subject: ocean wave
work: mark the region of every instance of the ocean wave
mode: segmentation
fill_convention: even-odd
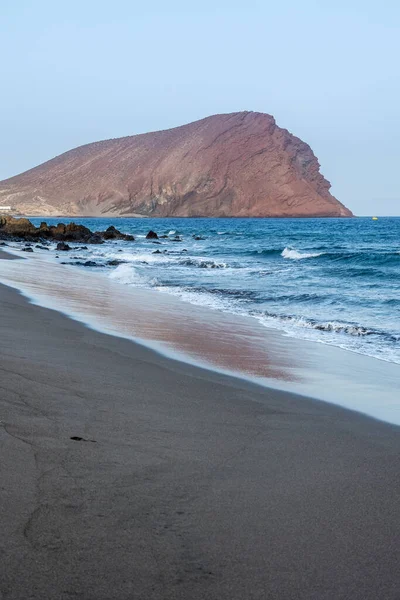
[[[179,261],[179,264],[185,266],[192,266],[200,268],[209,269],[223,269],[227,268],[226,263],[214,261],[215,260],[206,259],[188,258]]]
[[[368,267],[398,265],[399,263],[399,253],[391,251],[383,252],[375,252],[365,249],[355,251],[335,252],[327,252],[322,254],[323,260],[339,263],[345,263],[347,267],[353,268],[351,267],[363,266]]]
[[[134,253],[124,252],[118,253],[112,252],[105,255],[109,259],[116,259],[124,261],[130,263],[137,263],[148,264],[155,263],[157,264],[169,262],[173,262],[171,258],[166,254],[162,253],[158,254],[148,253]]]
[[[251,290],[241,290],[225,288],[213,288],[195,287],[190,289],[190,291],[201,294],[208,294],[232,298],[238,300],[249,300],[253,301],[258,300],[259,296],[259,292]]]
[[[269,327],[278,328],[290,335],[299,335],[300,330],[316,333],[321,332],[323,337],[309,339],[325,340],[324,334],[333,334],[338,341],[334,342],[332,337],[328,338],[333,345],[341,346],[339,340],[350,339],[378,338],[392,344],[400,342],[400,335],[379,330],[358,324],[338,321],[319,321],[301,316],[280,314],[266,311],[261,312],[251,308],[251,303],[257,298],[257,292],[243,291],[239,294],[234,290],[219,288],[194,288],[183,286],[157,286],[156,290],[176,296],[189,303],[239,315],[253,317],[263,325]],[[348,346],[348,349],[356,350],[355,346]]]
[[[294,249],[291,249],[287,247],[285,247],[281,254],[282,257],[288,259],[295,260],[299,260],[309,258],[314,258],[318,257],[322,255],[322,253],[302,253]]]
[[[253,251],[252,252],[251,250],[249,254],[254,256],[261,255],[265,256],[272,255],[281,255],[282,251],[281,249],[272,248],[270,249],[261,249]]]
[[[301,316],[289,315],[285,315],[274,313],[265,312],[260,318],[264,318],[277,320],[282,323],[290,324],[299,327],[318,331],[335,333],[340,334],[344,334],[356,337],[375,336],[383,336],[392,341],[397,341],[397,336],[389,333],[357,324],[337,321],[330,321],[320,322],[316,320],[306,318]]]
[[[219,310],[224,312],[228,312],[232,314],[243,314],[235,310],[235,306],[230,303],[229,298],[224,297],[223,295],[213,294],[208,291],[182,286],[168,286],[162,285],[155,288],[158,291],[175,296],[188,303],[198,306],[206,307],[215,310]]]
[[[146,277],[141,274],[130,264],[125,263],[118,266],[109,274],[109,278],[121,284],[127,285],[131,285],[139,287],[150,287],[158,283],[156,279],[150,279]]]
[[[293,248],[285,247],[281,254],[283,258],[294,260],[298,260],[310,258],[316,258],[320,257],[324,262],[341,263],[345,263],[346,268],[355,268],[359,266],[373,267],[374,266],[387,266],[392,264],[399,265],[399,252],[387,251],[389,252],[375,252],[365,249],[354,251],[329,251],[319,252],[315,251],[305,252],[301,252]],[[274,255],[277,251],[274,249],[257,251],[257,253]],[[321,250],[321,247],[314,249]]]

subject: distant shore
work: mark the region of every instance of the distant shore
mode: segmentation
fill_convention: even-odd
[[[398,568],[399,498],[398,458],[400,447],[399,429],[329,404],[262,387],[170,359],[130,341],[96,332],[54,311],[30,304],[16,290],[0,285],[1,332],[0,441],[2,447],[1,476],[1,555],[0,596],[12,600],[82,597],[86,600],[142,599],[241,600],[253,598],[351,600],[397,600],[400,581]]]

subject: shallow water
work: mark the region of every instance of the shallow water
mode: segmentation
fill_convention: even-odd
[[[254,380],[260,383],[335,403],[386,421],[400,425],[400,400],[398,392],[400,365],[372,358],[331,346],[285,336],[280,331],[269,328],[253,317],[210,309],[206,306],[195,306],[172,295],[162,294],[155,290],[126,285],[101,274],[103,269],[89,269],[60,265],[52,252],[35,253],[30,255],[13,251],[28,260],[0,261],[0,281],[14,287],[38,304],[56,309],[101,331],[137,340],[159,351],[176,358]]]
[[[207,307],[227,313],[252,317],[264,326],[276,328],[290,336],[329,344],[395,363],[400,363],[400,218],[380,218],[377,222],[369,218],[335,219],[78,219],[93,230],[104,229],[111,225],[136,236],[136,242],[111,242],[64,255],[59,260],[70,262],[93,260],[100,266],[94,268],[113,282],[175,295],[189,303]],[[169,237],[155,243],[144,238],[149,229]],[[107,262],[117,259],[123,261],[119,266],[109,266]],[[42,219],[32,219],[37,225]],[[49,219],[53,224],[60,219]],[[173,241],[177,235],[182,241]],[[193,236],[204,238],[196,241]]]

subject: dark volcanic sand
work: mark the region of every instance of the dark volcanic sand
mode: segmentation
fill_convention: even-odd
[[[221,600],[279,599],[286,600],[398,600],[400,591],[400,528],[399,429],[324,403],[264,388],[167,359],[135,343],[92,331],[58,313],[32,305],[13,290],[0,285],[0,456],[0,599],[5,600],[49,599],[120,600],[136,599]]]

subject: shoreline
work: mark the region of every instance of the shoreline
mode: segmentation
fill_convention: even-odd
[[[270,598],[336,600],[351,596],[353,600],[397,599],[400,582],[397,565],[400,484],[397,476],[400,445],[399,428],[333,405],[268,388],[171,360],[131,341],[94,331],[58,312],[30,304],[20,293],[0,284],[1,329],[0,442],[2,446],[1,556],[0,592],[9,600],[82,597],[86,600],[141,600],[190,599],[234,600]]]
[[[400,425],[400,412],[396,402],[399,365],[328,345],[293,338],[259,324],[254,319],[191,305],[175,297],[155,291],[122,285],[93,272],[84,273],[76,267],[60,264],[36,254],[25,257],[17,249],[9,248],[14,258],[24,258],[23,263],[3,266],[3,282],[21,291],[31,301],[41,306],[56,310],[94,330],[132,340],[169,358],[271,388],[286,391],[342,406],[377,419]]]

